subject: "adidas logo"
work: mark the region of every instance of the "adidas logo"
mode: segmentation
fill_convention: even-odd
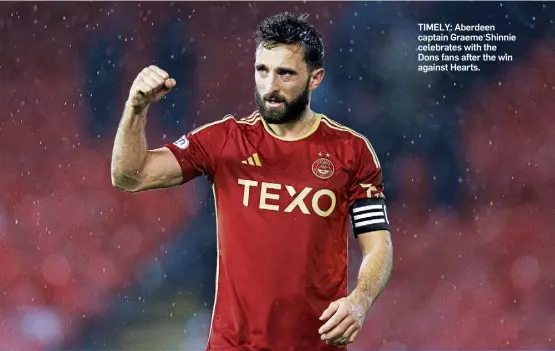
[[[247,164],[253,166],[262,166],[259,157],[257,153],[254,153],[253,155],[242,161],[243,164]]]

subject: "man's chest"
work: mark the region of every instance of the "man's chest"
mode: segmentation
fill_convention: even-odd
[[[219,159],[215,182],[220,191],[238,200],[240,205],[272,211],[311,214],[327,217],[346,201],[351,177],[349,168],[350,164],[343,151],[332,143],[303,141],[289,142],[270,140],[250,140],[246,138],[238,138],[227,144]]]

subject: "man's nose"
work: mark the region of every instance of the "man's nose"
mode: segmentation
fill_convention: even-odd
[[[279,90],[279,80],[278,82],[279,77],[277,74],[273,73],[272,73],[268,75],[268,92],[271,93],[275,92]]]

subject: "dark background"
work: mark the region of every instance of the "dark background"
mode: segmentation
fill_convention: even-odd
[[[178,81],[177,88],[149,112],[148,145],[153,148],[177,139],[185,132],[230,113],[245,117],[253,111],[253,31],[262,19],[279,11],[307,12],[326,40],[326,75],[323,86],[313,95],[313,108],[369,137],[381,159],[395,251],[394,270],[389,285],[369,315],[353,351],[384,349],[551,349],[555,347],[555,255],[555,205],[555,37],[553,32],[554,4],[534,2],[331,2],[235,3],[165,2],[134,3],[4,2],[0,4],[0,162],[0,338],[1,350],[90,350],[113,349],[154,350],[201,350],[205,345],[212,311],[216,255],[213,199],[210,187],[200,178],[182,187],[130,195],[111,187],[109,167],[114,136],[131,82],[143,67],[156,63]],[[516,34],[517,42],[498,43],[499,51],[513,55],[513,62],[480,64],[481,72],[417,73],[417,23],[495,24],[498,34]],[[351,285],[355,280],[361,257],[354,240],[351,246]]]

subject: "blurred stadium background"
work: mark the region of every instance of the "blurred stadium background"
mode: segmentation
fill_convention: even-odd
[[[112,349],[147,350],[202,350],[206,342],[213,301],[216,246],[212,194],[203,178],[183,187],[132,195],[122,193],[111,186],[109,168],[113,139],[130,83],[143,67],[154,63],[167,70],[179,82],[176,89],[149,112],[148,145],[155,148],[195,127],[233,112],[240,116],[253,112],[253,31],[261,19],[282,10],[307,12],[326,38],[326,79],[323,87],[313,96],[313,108],[368,136],[381,157],[393,228],[395,263],[391,282],[370,315],[353,351],[384,349],[555,349],[555,205],[555,39],[553,22],[555,4],[534,2],[390,2],[176,3],[5,2],[0,4],[0,183],[3,189],[0,204],[0,350],[89,350]],[[498,45],[515,58],[509,63],[480,64],[480,73],[417,73],[416,38],[420,21],[495,25],[499,34],[516,34],[517,42]],[[355,279],[361,258],[357,245],[352,244],[351,281]]]

